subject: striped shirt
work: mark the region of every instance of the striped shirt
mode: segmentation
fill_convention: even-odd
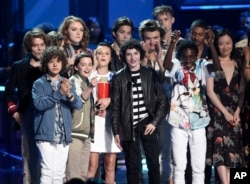
[[[134,71],[136,72],[131,72],[132,87],[133,101],[133,125],[135,125],[141,120],[148,116],[148,112],[147,112],[143,96],[143,93],[142,88],[140,75],[139,71]]]

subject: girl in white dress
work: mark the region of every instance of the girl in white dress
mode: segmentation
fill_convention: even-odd
[[[110,114],[108,108],[110,102],[110,97],[108,96],[104,98],[98,99],[98,87],[93,88],[93,93],[96,103],[97,110],[95,118],[95,130],[94,143],[91,143],[91,150],[89,167],[88,174],[88,178],[94,178],[99,165],[99,161],[100,153],[104,153],[104,158],[105,180],[105,184],[113,184],[115,179],[115,174],[116,154],[120,152],[120,149],[115,145],[110,119]],[[92,77],[97,77],[98,82],[105,82],[110,84],[113,74],[109,69],[108,66],[111,60],[111,47],[106,43],[99,43],[96,49],[94,58],[95,56],[97,63],[97,69],[93,72]]]

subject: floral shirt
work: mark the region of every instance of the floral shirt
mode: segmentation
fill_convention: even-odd
[[[55,103],[56,111],[56,116],[54,124],[55,129],[54,134],[54,138],[53,142],[57,144],[60,144],[65,143],[65,136],[64,123],[61,112],[61,104],[58,102]],[[59,76],[59,80],[53,81],[52,82],[47,74],[47,80],[51,82],[51,85],[54,91],[58,90],[59,84],[63,79],[60,77]]]
[[[173,86],[171,96],[171,100],[169,116],[167,118],[169,123],[174,127],[184,129],[194,129],[203,128],[207,126],[210,120],[206,98],[206,79],[209,74],[208,74],[206,66],[209,63],[205,60],[198,60],[195,62],[195,66],[190,69],[188,69],[181,65],[180,62],[173,62],[173,67],[171,71],[166,71],[165,76],[167,77],[171,77],[173,82]]]

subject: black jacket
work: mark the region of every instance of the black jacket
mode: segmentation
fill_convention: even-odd
[[[21,113],[23,113],[27,108],[32,99],[31,95],[31,91],[33,84],[33,82],[41,76],[42,76],[42,73],[39,67],[33,67],[30,63],[30,59],[31,59],[30,55],[26,55],[28,56],[19,61],[14,62],[5,86],[5,91],[4,93],[7,106],[9,109],[9,104],[13,104],[18,105],[17,111]],[[16,100],[15,89],[17,89],[17,98]]]
[[[127,66],[114,75],[112,80],[111,97],[111,119],[112,127],[114,135],[119,134],[121,141],[129,141],[133,140],[133,110],[132,87],[131,74]],[[154,69],[141,66],[140,71],[141,81],[144,99],[146,108],[149,114],[153,118],[152,123],[157,127],[163,119],[166,117],[167,113],[166,95],[163,89],[162,85],[159,80],[159,76],[157,74]]]

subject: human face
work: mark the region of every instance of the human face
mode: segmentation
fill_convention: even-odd
[[[130,70],[131,71],[138,71],[140,68],[140,52],[134,48],[132,49],[127,49],[125,53],[125,57],[126,63],[127,63]]]
[[[188,48],[184,50],[183,51],[181,54],[181,62],[184,67],[188,69],[190,69],[194,66],[196,59],[197,61],[197,56],[194,49]]]
[[[126,41],[130,39],[131,39],[132,35],[132,29],[131,27],[127,25],[122,25],[124,26],[120,26],[118,30],[116,31],[118,32],[112,32],[113,36],[115,37],[115,41],[119,46],[123,44]]]
[[[52,79],[57,79],[61,70],[62,70],[62,61],[58,59],[57,55],[56,57],[52,58],[48,63],[47,65],[48,69],[48,73],[51,79],[54,80]]]
[[[170,15],[172,14],[168,13],[163,13],[165,14],[161,14],[156,17],[158,18],[156,18],[159,23],[163,26],[164,26],[167,31],[172,30],[172,25],[175,21],[175,18]]]
[[[148,46],[150,51],[154,51],[156,47],[157,44],[158,46],[157,42],[158,43],[160,44],[161,40],[160,33],[159,31],[155,31],[151,32],[148,31],[144,32],[144,41],[147,46]]]
[[[33,38],[32,41],[31,51],[32,53],[35,57],[40,59],[41,56],[43,51],[45,50],[46,46],[44,40],[40,38]]]
[[[230,56],[231,53],[233,48],[233,42],[230,36],[226,35],[219,37],[218,42],[219,55],[222,57],[225,57]]]
[[[68,28],[68,34],[69,40],[72,44],[76,45],[80,45],[79,44],[83,38],[83,33],[84,29],[82,24],[80,22],[76,21],[75,21],[71,23]]]
[[[80,76],[88,78],[89,77],[91,72],[93,68],[92,59],[89,57],[82,57],[79,62],[77,66],[74,67],[76,71],[77,71]]]
[[[108,67],[109,63],[111,60],[111,51],[109,47],[103,46],[98,46],[96,50],[96,59],[98,63],[98,68],[103,67]]]
[[[192,42],[198,47],[199,46],[204,44],[205,42],[205,37],[206,33],[204,28],[200,27],[193,27],[195,28],[191,29],[191,36],[190,34]]]

